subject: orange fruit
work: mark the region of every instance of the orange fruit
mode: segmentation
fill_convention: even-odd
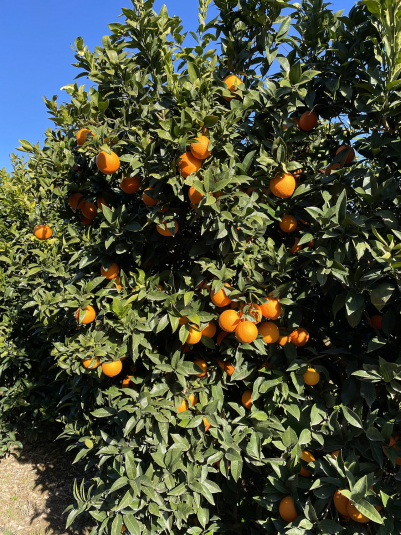
[[[186,400],[187,399],[183,399],[181,403],[178,405],[177,410],[180,413],[185,411],[188,410],[188,404]]]
[[[156,227],[157,232],[163,236],[173,236],[173,235],[171,231],[167,226],[165,222],[158,224]],[[177,222],[178,221],[174,221],[175,225],[174,231],[174,235],[177,234],[179,226]]]
[[[240,322],[240,323],[235,330],[235,335],[239,342],[244,343],[251,343],[257,338],[258,334],[258,330],[254,323],[247,320]]]
[[[282,307],[278,299],[269,296],[264,298],[266,301],[262,303],[261,308],[263,316],[269,319],[276,320],[282,313]]]
[[[188,193],[189,199],[193,205],[198,205],[201,200],[203,196],[203,194],[199,192],[192,186],[191,186]]]
[[[212,151],[208,151],[209,139],[205,136],[200,136],[196,138],[197,142],[195,142],[190,145],[190,149],[193,156],[198,159],[201,160],[205,159],[209,157]]]
[[[399,437],[397,434],[396,437],[391,436],[389,445],[388,446],[384,446],[382,447],[383,451],[388,458],[387,451],[385,451],[389,448],[394,448],[398,453],[399,449],[396,445],[395,445]],[[397,456],[396,461],[396,465],[401,465],[401,457]]]
[[[127,528],[123,525],[121,528],[120,532],[125,532]]]
[[[184,317],[180,317],[179,320],[179,325],[181,326],[187,323],[188,321],[187,317],[185,315]]]
[[[280,501],[279,508],[279,513],[281,517],[284,521],[288,523],[293,522],[298,518],[298,514],[295,508],[294,500],[289,495]]]
[[[231,303],[231,299],[225,294],[224,287],[217,292],[211,291],[210,296],[213,303],[218,307],[224,307]],[[226,288],[231,286],[227,283],[225,283]]]
[[[89,219],[93,219],[97,214],[97,208],[95,204],[91,202],[85,202],[82,208],[82,214],[85,218]]]
[[[87,218],[82,215],[80,217],[80,222],[84,225],[88,225],[92,224],[93,220],[94,219],[91,219]]]
[[[198,377],[205,377],[207,374],[207,363],[202,359],[197,359],[199,360],[195,360],[194,363],[195,364],[203,370],[201,373],[195,375]]]
[[[236,86],[237,86],[242,83],[242,80],[237,76],[233,74],[229,74],[224,80],[228,88],[231,93],[235,93],[236,91]],[[232,100],[233,97],[223,97],[228,101]]]
[[[305,345],[308,342],[309,338],[309,334],[307,330],[301,327],[299,327],[293,331],[290,336],[291,336],[291,342],[297,347],[301,347]]]
[[[284,346],[285,345],[291,341],[290,335],[286,336],[279,336],[277,342],[280,346]]]
[[[142,199],[144,203],[148,206],[153,206],[159,203],[158,202],[158,201],[146,194],[146,191],[150,191],[154,189],[155,188],[146,188],[143,193],[142,195]]]
[[[336,509],[339,513],[345,516],[348,516],[347,508],[349,501],[349,499],[345,497],[345,496],[341,494],[341,489],[337,489],[334,494],[333,497],[333,502]]]
[[[112,150],[110,154],[108,154],[105,151],[101,151],[96,158],[96,164],[100,172],[104,174],[109,175],[114,173],[118,170],[120,166],[120,162],[119,158],[116,153],[115,154]]]
[[[334,451],[330,454],[333,459],[336,459],[340,452],[340,450],[336,450]]]
[[[327,166],[324,172],[324,174],[331,174],[332,171],[337,171],[341,167],[339,163],[335,163]]]
[[[118,361],[104,362],[102,365],[102,371],[106,376],[113,377],[117,375],[121,372],[122,368],[122,364],[121,360],[116,360]]]
[[[196,405],[196,404],[198,401],[198,396],[196,393],[195,395],[191,393],[189,396],[189,399],[192,406]]]
[[[318,119],[316,114],[312,111],[308,111],[303,113],[299,119],[299,125],[302,130],[306,131],[310,131],[314,129],[317,125]]]
[[[348,145],[342,145],[337,149],[336,154],[337,155],[342,152],[344,151],[344,153],[341,159],[341,160],[345,166],[349,164],[354,160],[355,156],[355,151]],[[349,151],[349,152],[346,151],[350,150]]]
[[[289,233],[295,231],[297,227],[297,222],[296,218],[290,215],[284,215],[279,224],[281,231]]]
[[[225,362],[218,359],[217,360],[218,365],[222,368],[223,372],[225,369]]]
[[[307,463],[314,461],[315,461],[315,459],[311,453],[307,451],[303,451],[302,454],[302,460],[303,460]],[[301,467],[299,474],[304,477],[310,477],[312,474],[303,467]]]
[[[206,417],[203,417],[203,421],[205,428],[205,432],[206,432],[210,429],[211,425],[207,420]]]
[[[109,207],[109,206],[105,201],[103,197],[99,197],[97,201],[97,206],[100,211],[102,211],[102,209],[103,205],[107,207]]]
[[[242,403],[243,404],[245,408],[250,409],[252,405],[251,399],[252,393],[252,391],[248,390],[244,392],[241,399]]]
[[[69,196],[68,201],[70,206],[74,212],[78,209],[82,209],[85,203],[85,199],[83,198],[82,194],[77,192]]]
[[[349,517],[353,520],[358,523],[365,523],[369,522],[369,518],[368,518],[357,510],[355,506],[350,502],[352,501],[348,501],[347,509],[347,513]]]
[[[216,325],[214,321],[210,321],[212,322],[209,322],[208,326],[204,328],[201,332],[203,336],[205,336],[209,338],[213,338],[213,337],[216,333],[217,327],[216,329]]]
[[[268,361],[264,361],[259,367],[258,370],[260,370],[263,368],[268,368],[273,369],[273,367]],[[260,372],[258,371],[258,375],[260,375]]]
[[[90,366],[90,369],[94,369],[98,367],[100,363],[100,359],[97,357],[93,357],[95,358],[88,358],[83,360],[82,363],[84,367],[88,369]],[[95,359],[96,362],[92,367],[91,364]]]
[[[304,381],[306,385],[314,386],[315,385],[319,383],[320,377],[319,373],[313,368],[308,368],[307,372],[303,375]]]
[[[82,319],[82,324],[87,324],[91,322],[95,319],[96,315],[96,313],[94,309],[91,305],[88,305],[84,310],[85,314],[83,320]],[[79,322],[79,316],[80,310],[79,308],[76,312],[75,316],[78,322]]]
[[[133,176],[135,177],[124,177],[120,183],[120,187],[125,193],[129,194],[133,194],[137,192],[139,190],[140,186],[140,180],[138,176]]]
[[[315,240],[310,240],[306,245],[307,248],[313,248],[315,244],[314,241]]]
[[[241,311],[243,310],[245,306],[249,306],[247,313],[254,317],[256,323],[260,322],[262,319],[262,312],[261,308],[258,304],[254,304],[246,305],[242,302],[240,305],[240,310],[239,316],[242,317],[244,313],[244,312]]]
[[[264,342],[268,344],[277,342],[280,336],[279,334],[279,330],[276,324],[272,322],[262,322],[258,327],[258,333],[263,336],[263,338]]]
[[[294,179],[293,175],[286,173],[281,174],[283,175],[276,175],[270,182],[270,187],[271,191],[276,197],[283,198],[289,198],[294,193],[296,185],[295,179]]]
[[[370,321],[371,325],[374,329],[378,329],[378,330],[382,328],[382,316],[380,315],[375,315],[370,318]]]
[[[186,343],[190,344],[194,344],[198,343],[201,339],[202,335],[201,331],[199,331],[196,325],[190,325],[189,327],[189,331],[188,336],[186,340]]]
[[[229,363],[224,363],[224,371],[230,376],[234,373],[235,369],[233,365]]]
[[[295,238],[295,240],[294,244],[291,248],[291,252],[292,254],[296,254],[298,252],[302,249],[302,246],[298,246],[298,242],[301,240],[299,238]]]
[[[234,310],[231,309],[223,311],[219,318],[219,325],[221,329],[227,333],[236,331],[235,330],[240,323],[240,319],[238,313]]]
[[[132,375],[128,376],[124,379],[123,379],[121,388],[134,388],[134,384],[130,380],[132,376],[130,376]],[[122,358],[121,360],[123,360]]]
[[[84,144],[87,140],[88,135],[91,134],[91,136],[94,136],[93,132],[92,132],[88,129],[83,128],[78,131],[76,137],[77,141],[77,145],[80,146]]]
[[[191,351],[191,348],[190,347],[187,343],[184,345],[181,344],[181,350],[183,353],[187,353]]]
[[[228,332],[224,330],[218,333],[216,341],[218,346],[220,346],[223,339],[227,336],[228,336],[229,332]]]
[[[193,156],[191,152],[186,152],[180,156],[178,165],[179,171],[182,177],[186,178],[193,173],[198,171],[201,167],[202,161],[197,158]]]
[[[117,277],[119,272],[119,268],[117,264],[115,263],[114,263],[106,270],[104,270],[102,266],[100,271],[102,276],[106,277],[105,278],[110,280],[115,278]]]
[[[49,239],[52,235],[52,231],[50,227],[49,226],[45,224],[46,225],[39,225],[35,226],[34,231],[34,233],[35,237],[41,241]]]

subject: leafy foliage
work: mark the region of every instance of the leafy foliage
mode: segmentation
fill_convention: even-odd
[[[158,15],[152,9],[153,1],[134,0],[132,9],[122,9],[126,21],[109,25],[111,33],[92,54],[79,37],[75,42],[76,67],[96,85],[87,91],[76,83],[64,87],[72,101],[59,106],[56,97],[45,102],[55,126],[47,131],[43,150],[23,140],[20,149],[30,154],[27,173],[37,181],[36,202],[29,221],[31,225],[47,223],[55,237],[37,246],[37,265],[23,277],[36,285],[22,309],[33,313],[43,336],[52,343],[51,355],[62,390],[61,405],[66,437],[89,467],[99,467],[91,487],[74,488],[77,504],[71,507],[67,524],[87,512],[99,523],[92,534],[119,533],[124,525],[132,534],[237,532],[302,534],[355,533],[398,534],[400,503],[397,445],[400,429],[401,356],[400,351],[400,161],[398,69],[400,4],[397,0],[367,1],[355,5],[346,18],[319,0],[292,5],[264,0],[216,0],[220,17],[206,23],[209,0],[199,0],[200,22],[194,45],[186,47],[179,17],[170,17],[164,6]],[[261,335],[248,345],[229,335],[219,344],[204,335],[199,343],[186,347],[190,323],[201,331],[222,314],[209,297],[223,288],[252,321],[250,303],[263,303],[268,293],[279,300],[284,310],[277,322],[282,338],[301,326],[310,333],[307,345],[265,343]],[[199,134],[207,134],[211,155],[197,172],[184,178],[178,160]],[[88,226],[67,202],[75,191],[94,204],[102,196],[106,204]],[[352,519],[347,521],[333,505],[333,496],[338,487],[369,523],[367,530]],[[269,187],[271,178],[293,172],[298,186],[289,198],[275,198]],[[95,163],[100,151],[117,153],[121,164],[116,173],[102,174]],[[123,359],[123,372],[114,378],[106,377],[101,366],[83,367],[82,361],[97,358],[103,363]],[[288,525],[279,513],[279,502],[288,494],[294,498],[298,518]],[[317,127],[302,131],[294,119],[311,110],[320,118]],[[119,188],[124,175],[140,177],[140,192],[128,195]],[[76,310],[94,306],[97,318],[86,326],[77,323]],[[285,213],[296,217],[298,227],[293,234],[281,232],[279,224]],[[321,376],[315,387],[305,383],[304,374],[312,366]],[[223,80],[234,71],[241,78],[233,95]],[[358,157],[347,164],[338,147],[353,146]],[[118,281],[100,275],[114,263],[120,268]],[[155,228],[164,222],[171,231],[178,222],[178,234],[164,237]],[[188,187],[202,194],[199,204],[191,208]],[[76,133],[86,127],[93,133],[77,146]],[[146,188],[158,205],[146,206],[141,197]],[[249,389],[252,406],[245,409],[240,398]],[[280,63],[280,72],[268,76],[274,58]],[[227,361],[235,368],[230,376],[220,364]],[[221,39],[222,55],[209,47]],[[207,362],[206,375],[200,373],[199,358]],[[381,315],[381,328],[374,329],[374,315]],[[308,465],[301,457],[306,450],[313,455]],[[122,388],[121,379],[131,375],[128,388]],[[184,398],[189,409],[177,411]],[[299,250],[291,251],[296,236]]]

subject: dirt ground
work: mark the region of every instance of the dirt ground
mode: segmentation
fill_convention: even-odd
[[[12,454],[0,459],[0,535],[88,535],[90,531],[90,525],[79,525],[66,530],[65,526],[67,514],[62,514],[67,506],[74,502],[72,491],[74,479],[82,480],[84,472],[84,463],[71,464],[76,456],[75,452],[65,453],[66,442],[54,441],[56,434],[48,439],[31,444],[26,444],[22,450],[14,450]],[[87,474],[84,480],[88,480]]]

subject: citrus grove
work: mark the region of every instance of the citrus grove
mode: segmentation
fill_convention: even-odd
[[[3,452],[14,443],[19,411],[25,416],[28,431],[41,429],[50,419],[63,427],[60,436],[97,475],[74,489],[75,502],[68,510],[67,527],[86,514],[96,525],[91,534],[217,533],[358,534],[392,535],[401,532],[401,452],[401,342],[400,293],[401,243],[400,220],[401,0],[367,0],[357,3],[346,18],[318,0],[291,5],[279,0],[214,0],[220,16],[206,23],[208,0],[199,0],[199,28],[188,47],[179,18],[152,9],[153,1],[132,0],[132,9],[123,8],[123,22],[109,24],[110,33],[92,53],[79,37],[75,42],[76,68],[93,84],[89,91],[75,83],[64,87],[70,102],[44,99],[53,123],[43,148],[22,140],[20,149],[30,156],[27,164],[14,158],[14,172],[1,178],[10,187],[3,192],[1,249],[2,319],[1,390]]]

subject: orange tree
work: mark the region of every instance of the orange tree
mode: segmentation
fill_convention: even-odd
[[[156,15],[150,1],[133,0],[133,9],[122,9],[126,21],[109,25],[111,33],[92,54],[79,37],[75,42],[76,67],[95,84],[88,92],[76,83],[65,87],[72,101],[59,107],[56,97],[45,101],[55,126],[47,131],[43,150],[24,141],[21,148],[31,154],[29,168],[39,182],[36,219],[31,229],[45,248],[50,232],[62,243],[56,261],[63,274],[49,288],[41,287],[27,304],[53,345],[52,358],[62,382],[64,434],[88,467],[98,467],[91,486],[75,488],[76,504],[69,509],[68,526],[78,515],[89,514],[98,524],[92,533],[204,533],[225,532],[309,534],[399,533],[400,395],[400,189],[400,4],[399,0],[367,0],[354,6],[346,18],[318,0],[293,5],[265,0],[215,0],[220,16],[206,24],[208,0],[199,0],[199,27],[192,46],[185,47],[179,17],[170,17],[165,7]],[[221,54],[210,48],[215,41],[221,43]],[[275,58],[280,72],[269,75]]]

